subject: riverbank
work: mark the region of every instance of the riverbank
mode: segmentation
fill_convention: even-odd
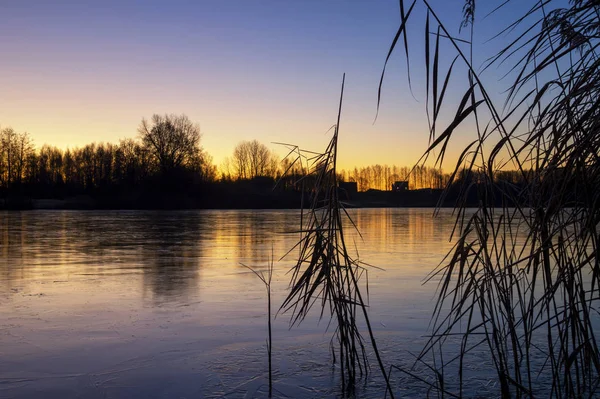
[[[61,198],[39,198],[15,197],[0,199],[0,209],[9,210],[48,209],[74,210],[113,209],[299,209],[302,203],[301,193],[293,191],[264,191],[260,192],[235,193],[214,192],[198,197],[187,195],[170,195],[166,194],[147,196],[140,195],[98,196],[83,195]],[[346,207],[352,208],[434,207],[439,205],[443,190],[424,189],[399,192],[371,190],[347,195],[342,200]],[[448,199],[441,206],[454,206],[453,201]]]

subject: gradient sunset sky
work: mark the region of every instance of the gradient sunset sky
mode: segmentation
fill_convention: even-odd
[[[326,132],[335,122],[342,74],[346,72],[346,88],[341,126],[339,164],[344,168],[380,163],[407,165],[415,162],[427,146],[428,135],[424,109],[423,32],[424,14],[416,21],[417,37],[413,33],[415,66],[412,73],[415,98],[409,93],[403,52],[397,51],[391,59],[385,81],[379,118],[375,124],[378,82],[387,52],[399,24],[399,6],[396,0],[222,0],[201,1],[15,1],[5,1],[0,8],[3,18],[1,27],[0,126],[28,132],[38,147],[45,143],[65,148],[103,141],[117,143],[119,139],[136,137],[140,121],[157,113],[184,113],[201,126],[203,146],[218,166],[239,141],[257,139],[282,155],[286,153],[270,142],[290,142],[312,150],[322,150],[330,137]],[[463,1],[437,1],[440,13],[458,33]]]

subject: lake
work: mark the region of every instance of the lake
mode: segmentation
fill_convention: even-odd
[[[299,210],[271,211],[260,210],[204,211],[39,211],[0,212],[0,398],[134,398],[265,397],[267,392],[266,321],[266,291],[260,280],[241,264],[263,270],[274,255],[273,299],[274,313],[287,293],[290,269],[297,251],[280,260],[298,241]],[[385,364],[409,364],[422,345],[434,303],[435,283],[422,284],[424,278],[441,260],[451,247],[449,239],[454,220],[450,210],[444,210],[434,219],[432,209],[395,209],[354,209],[349,211],[363,237],[346,228],[350,252],[358,251],[361,261],[376,266],[368,271],[370,316]],[[337,369],[333,366],[329,345],[335,326],[328,327],[328,316],[319,322],[317,311],[299,326],[289,329],[289,314],[278,314],[273,325],[274,397],[336,397],[340,393]],[[357,397],[382,397],[385,389],[375,361],[370,362],[372,370],[358,388]],[[418,392],[397,377],[392,380],[401,392]]]

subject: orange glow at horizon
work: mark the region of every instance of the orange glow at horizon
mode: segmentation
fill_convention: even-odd
[[[324,149],[330,137],[326,132],[335,123],[342,72],[347,75],[340,131],[338,167],[344,169],[379,164],[404,166],[414,164],[427,147],[428,133],[424,106],[409,95],[404,71],[389,72],[386,78],[378,120],[373,124],[376,112],[378,85],[384,58],[397,27],[396,4],[348,4],[344,12],[329,4],[323,4],[321,12],[316,14],[310,5],[277,3],[270,6],[250,6],[242,1],[234,13],[223,5],[197,3],[182,8],[154,9],[124,2],[91,9],[83,3],[72,7],[52,6],[41,1],[35,9],[14,4],[8,7],[9,24],[19,22],[19,36],[0,44],[4,56],[0,81],[0,126],[29,133],[38,148],[46,144],[64,149],[78,147],[94,142],[118,143],[121,139],[137,137],[137,128],[141,120],[154,114],[183,113],[201,126],[201,144],[218,167],[240,141],[256,139],[283,157],[286,151],[271,143],[287,142],[315,152]],[[391,66],[403,65],[398,55]],[[133,12],[137,19],[125,18]]]

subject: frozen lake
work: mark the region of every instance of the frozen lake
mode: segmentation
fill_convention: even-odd
[[[41,211],[0,213],[0,398],[138,398],[265,397],[267,392],[266,321],[266,296],[263,284],[239,263],[259,268],[266,266],[272,251],[277,259],[291,249],[298,239],[299,211],[232,211]],[[351,251],[355,241],[361,260],[385,270],[369,269],[370,316],[385,364],[411,363],[409,352],[419,352],[433,306],[435,284],[422,285],[423,278],[439,263],[451,246],[448,240],[454,220],[449,209],[434,219],[432,209],[357,209],[350,212],[364,239],[347,229]],[[288,329],[289,315],[279,314],[273,325],[274,397],[303,398],[339,396],[338,374],[332,362],[329,346],[334,327],[326,331],[328,319],[308,318],[298,327]],[[298,252],[294,252],[275,264],[273,291],[274,312],[287,294],[288,272]],[[383,397],[384,390],[375,361],[371,372],[358,389],[358,397]],[[399,395],[410,387],[395,377]]]

